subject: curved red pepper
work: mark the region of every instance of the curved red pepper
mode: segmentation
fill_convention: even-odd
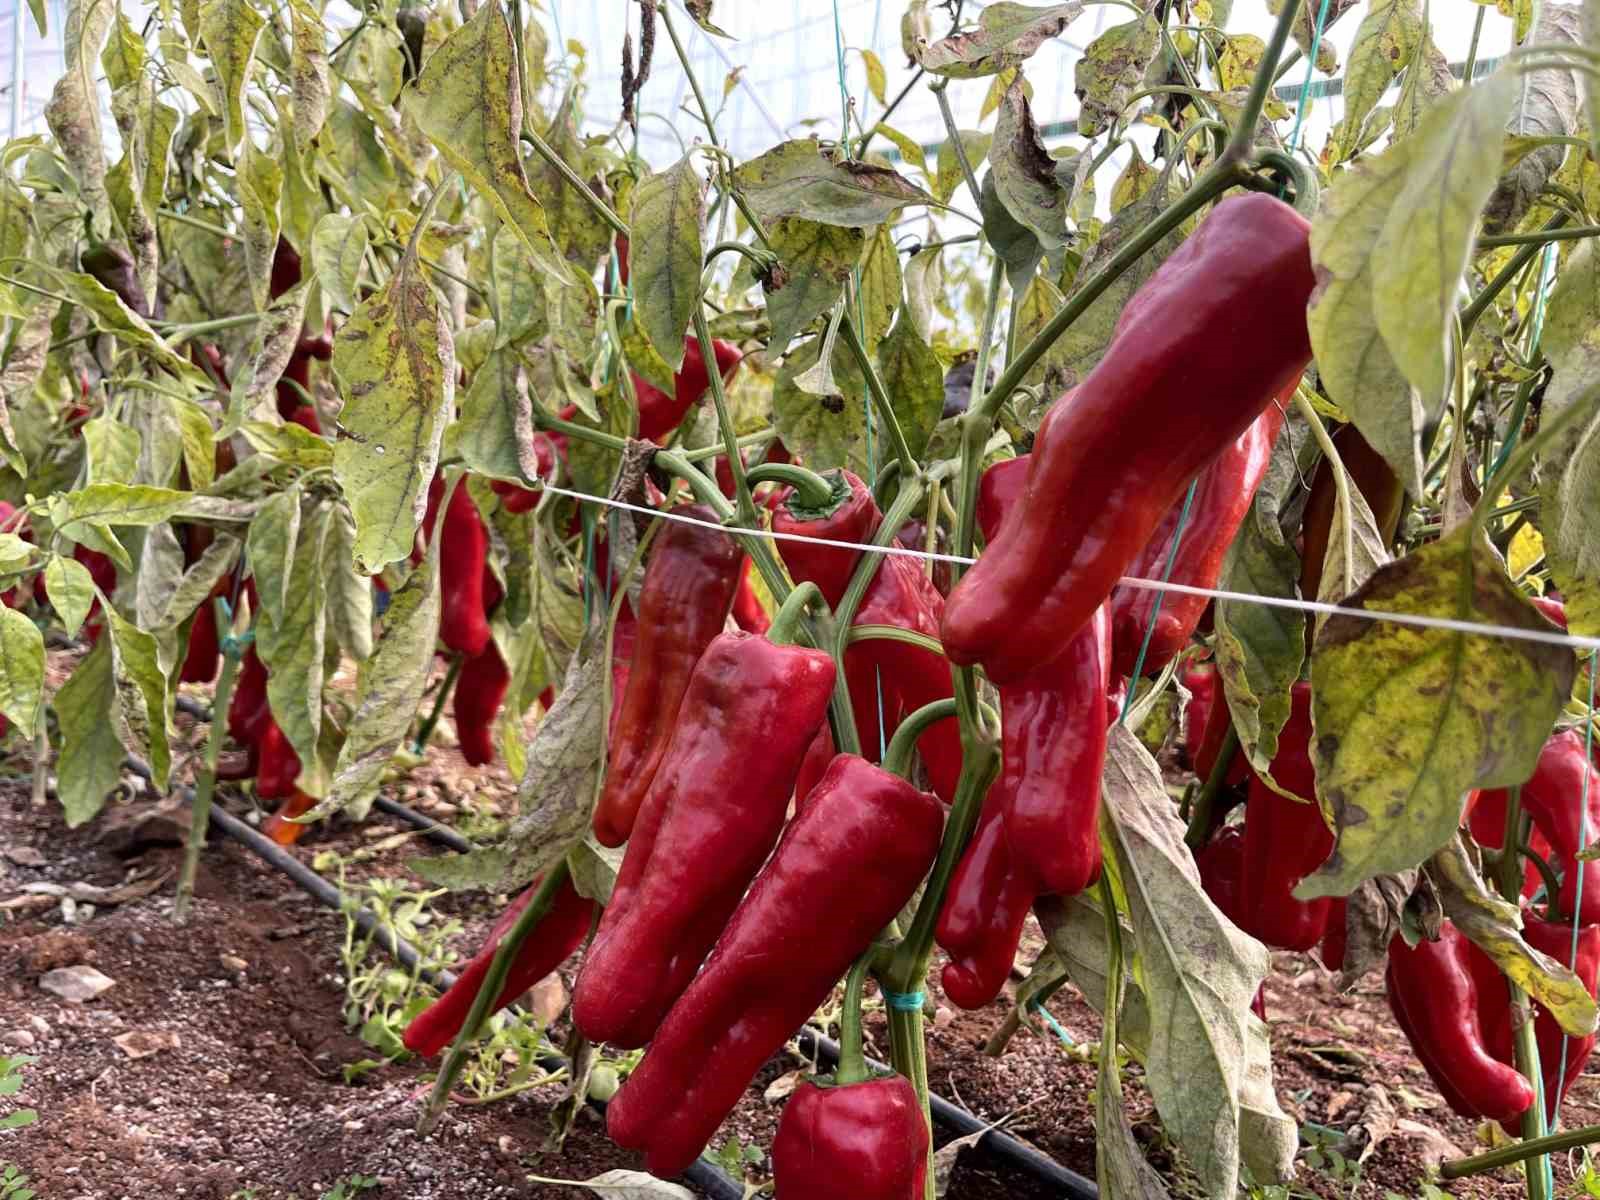
[[[765,634],[771,626],[771,619],[752,583],[753,563],[747,557],[743,562],[739,583],[732,607],[732,616],[741,630],[755,634]]]
[[[997,684],[1029,674],[1057,656],[1107,597],[1193,478],[1302,371],[1312,355],[1304,311],[1315,285],[1306,220],[1283,202],[1258,193],[1224,199],[1125,306],[1105,356],[1080,385],[1048,410],[1035,439],[1025,498],[952,593],[944,618],[943,645],[953,663],[980,664]],[[1229,330],[1248,330],[1249,351],[1245,354]]]
[[[244,655],[236,681],[228,712],[228,732],[233,741],[248,748],[254,758],[258,745],[272,720],[267,692],[268,674],[253,644]]]
[[[709,388],[709,374],[696,336],[685,336],[683,362],[674,376],[674,391],[669,395],[634,372],[633,381],[638,407],[640,439],[661,442],[682,423],[683,419]],[[719,372],[726,382],[732,375],[744,356],[735,345],[721,340],[713,340],[713,348]]]
[[[488,549],[488,532],[463,479],[454,488],[439,536],[441,605],[440,638],[446,647],[470,659],[484,652],[491,638],[483,587]],[[422,529],[424,538],[431,538],[445,486],[443,476],[436,474],[431,484]]]
[[[847,1085],[820,1086],[811,1080],[800,1084],[786,1103],[771,1150],[776,1200],[837,1200],[841,1180],[848,1180],[851,1200],[922,1200],[930,1138],[913,1085],[905,1076],[895,1075]]]
[[[949,958],[941,973],[941,986],[951,1002],[964,1009],[973,1010],[989,1004],[1001,991],[1013,966],[1027,913],[1040,890],[1024,869],[1014,862],[1005,832],[1003,811],[1007,797],[997,780],[986,799],[975,832],[952,876],[934,934]]]
[[[655,541],[639,592],[637,638],[627,690],[613,700],[619,713],[617,736],[610,742],[604,786],[592,820],[595,836],[605,846],[618,846],[628,839],[638,812],[677,725],[678,713],[697,663],[724,625],[739,585],[742,551],[728,534],[697,525],[668,520]],[[674,510],[678,514],[714,522],[714,514],[705,506],[687,505]]]
[[[216,679],[219,664],[220,644],[213,601],[208,597],[199,607],[190,626],[185,657],[178,678],[181,683],[210,683]]]
[[[935,798],[852,754],[834,760],[726,926],[704,967],[666,1016],[638,1067],[623,1085],[607,1111],[608,1132],[620,1147],[643,1150],[649,1172],[667,1178],[692,1164],[763,1065],[827,997],[843,973],[908,901],[935,858],[943,828],[943,810]],[[701,861],[715,857],[700,849]]]
[[[598,907],[594,901],[579,896],[568,877],[556,891],[550,908],[521,945],[490,1012],[502,1011],[535,984],[552,973],[584,942]],[[425,1058],[436,1054],[452,1043],[460,1032],[486,977],[500,943],[537,893],[541,880],[536,879],[496,920],[479,951],[462,967],[454,984],[409,1023],[402,1038],[407,1049]]]
[[[1244,871],[1244,831],[1240,825],[1223,826],[1209,842],[1193,853],[1203,889],[1219,910],[1236,926],[1245,929],[1241,914],[1242,896],[1242,879]]]
[[[465,661],[457,681],[453,704],[453,710],[460,750],[465,761],[472,766],[487,765],[495,760],[494,722],[509,686],[512,674],[492,640],[487,649],[476,657]]]
[[[1250,509],[1256,491],[1265,473],[1298,377],[1198,476],[1193,498],[1179,538],[1178,520],[1183,511],[1182,500],[1164,516],[1152,536],[1124,573],[1132,577],[1167,581],[1199,588],[1216,588],[1225,554]],[[1153,626],[1142,669],[1145,675],[1156,675],[1188,645],[1209,602],[1209,597],[1123,586],[1114,591],[1111,601],[1115,672],[1130,676],[1147,632]]]
[[[1498,850],[1503,847],[1508,796],[1503,789],[1471,793],[1466,807],[1468,828],[1477,844],[1487,849]],[[1556,866],[1551,847],[1538,825],[1529,828],[1528,846],[1551,866]],[[1526,899],[1535,896],[1543,885],[1543,878],[1537,866],[1530,860],[1525,859],[1522,895]]]
[[[612,895],[574,990],[573,1013],[576,1024],[591,1039],[629,1048],[648,1042],[673,1001],[684,991],[778,837],[804,754],[822,723],[834,683],[835,667],[827,653],[741,633],[724,633],[711,643],[694,669],[681,703],[689,718],[678,722],[641,806]]]
[[[256,793],[260,799],[281,799],[292,795],[301,769],[301,763],[295,750],[275,721],[269,717],[258,743],[259,754]]]

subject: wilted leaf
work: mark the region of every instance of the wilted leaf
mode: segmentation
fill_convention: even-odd
[[[1517,102],[1506,132],[1518,138],[1566,137],[1578,132],[1578,82],[1576,69],[1548,67],[1528,72],[1522,80]],[[1498,182],[1485,207],[1483,233],[1495,234],[1514,228],[1561,165],[1568,147],[1548,144],[1532,150]],[[1579,46],[1581,13],[1578,5],[1541,4],[1533,43],[1554,50]]]
[[[1092,137],[1116,122],[1128,98],[1140,85],[1160,43],[1160,25],[1153,16],[1145,15],[1134,21],[1108,28],[1090,43],[1075,67],[1075,89],[1080,102],[1078,133],[1084,137]]]
[[[635,185],[630,223],[630,282],[641,329],[675,372],[684,360],[684,335],[700,297],[700,282],[704,252],[702,238],[705,184],[693,167],[692,154],[687,154],[667,172],[650,176]]]
[[[587,834],[568,853],[568,860],[574,889],[582,896],[605,904],[609,902],[624,854],[624,849],[603,847]]]
[[[1326,33],[1342,15],[1354,7],[1359,0],[1328,0],[1324,3],[1306,3],[1296,0],[1297,6],[1292,32],[1295,41],[1302,53],[1309,56],[1314,42],[1317,47],[1315,67],[1324,74],[1331,75],[1338,66],[1338,55],[1333,41]],[[1282,11],[1286,0],[1267,0],[1267,10],[1275,19]],[[1317,29],[1320,21],[1320,37]]]
[[[270,302],[271,269],[280,232],[278,210],[283,188],[283,170],[277,159],[256,149],[253,144],[246,143],[237,177],[245,254],[248,265],[254,303],[257,310],[265,310]]]
[[[1424,27],[1422,40],[1406,72],[1392,120],[1394,139],[1399,140],[1413,133],[1434,101],[1456,90],[1457,84],[1448,60],[1433,41],[1430,30]]]
[[[32,740],[42,700],[45,660],[43,636],[33,621],[19,611],[0,605],[0,713],[16,724],[22,736]]]
[[[865,383],[856,363],[840,341],[835,347],[829,363],[838,390],[823,396],[805,392],[796,378],[817,367],[823,339],[819,337],[791,353],[779,373],[773,391],[773,419],[780,436],[790,451],[802,455],[815,471],[844,466],[859,475],[868,471]]]
[[[102,637],[57,692],[52,703],[59,722],[61,745],[57,764],[58,792],[67,826],[74,829],[95,817],[119,782],[124,751],[119,731],[121,717],[112,670],[110,639]]]
[[[1319,797],[1337,832],[1336,846],[1326,863],[1295,890],[1298,898],[1346,894],[1365,878],[1406,869],[1449,842],[1461,819],[1463,798],[1470,789],[1517,785],[1530,776],[1544,742],[1571,689],[1575,661],[1561,646],[1339,615],[1328,618],[1317,637],[1312,658],[1314,757]],[[1467,525],[1383,568],[1345,602],[1346,606],[1546,631],[1549,627],[1505,575],[1494,549]]]
[[[263,663],[268,669],[268,693],[274,718],[301,760],[301,772],[296,786],[311,796],[322,796],[328,781],[318,748],[322,727],[322,700],[326,614],[324,598],[324,561],[329,512],[335,505],[324,504],[300,527],[282,576],[284,588],[281,602],[269,606],[263,589],[261,618],[256,625],[256,646]],[[251,559],[257,571],[261,570],[252,527]]]
[[[989,156],[996,194],[1012,218],[1032,232],[1048,253],[1065,243],[1067,195],[1055,176],[1056,161],[1048,154],[1022,89],[1020,72],[1005,94],[999,112]]]
[[[103,237],[111,228],[111,208],[107,194],[104,141],[96,83],[98,58],[117,6],[98,0],[70,0],[66,8],[60,73],[43,114],[76,181],[80,197],[95,232]]]
[[[144,758],[150,766],[152,781],[158,789],[166,789],[171,764],[169,718],[171,706],[166,675],[161,666],[158,643],[153,635],[121,617],[114,607],[103,603],[111,646],[112,675],[122,717],[118,725],[126,734],[124,744],[129,751]]]
[[[981,10],[977,29],[957,33],[931,44],[917,46],[914,42],[911,54],[926,71],[953,78],[969,78],[993,74],[1019,65],[1034,54],[1045,42],[1057,36],[1084,11],[1083,3],[1069,3],[1035,7],[1009,2],[990,3]]]
[[[1306,617],[1300,610],[1220,599],[1215,603],[1216,657],[1225,695],[1242,748],[1257,772],[1268,773],[1278,745],[1278,737],[1291,711],[1291,687],[1299,679],[1306,652]],[[1283,531],[1284,511],[1298,488],[1311,435],[1299,413],[1291,413],[1279,438],[1248,515],[1228,549],[1217,585],[1224,590],[1291,599],[1297,597],[1301,566],[1300,556]]]
[[[254,328],[250,349],[241,368],[235,371],[230,390],[229,408],[218,436],[225,439],[237,432],[247,419],[271,423],[280,421],[276,405],[276,388],[301,336],[309,285],[303,282],[277,297]]]
[[[864,227],[879,224],[909,204],[926,203],[928,194],[890,169],[852,161],[836,161],[823,151],[815,139],[788,141],[736,169],[735,182],[763,223],[791,215],[838,226]]]
[[[1391,875],[1383,875],[1362,881],[1346,900],[1346,945],[1339,990],[1347,990],[1368,971],[1385,963],[1393,937],[1400,931],[1403,912],[1408,898],[1416,887],[1419,873],[1414,869]]]
[[[338,421],[334,471],[355,516],[357,569],[368,575],[409,554],[425,507],[427,486],[435,471],[444,427],[452,406],[456,375],[450,326],[418,261],[414,244],[402,257],[385,290],[365,300],[335,334],[332,365],[347,400]]]

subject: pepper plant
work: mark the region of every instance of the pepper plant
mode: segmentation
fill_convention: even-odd
[[[808,1190],[805,1157],[854,1124],[876,1139],[881,1195],[928,1189],[923,995],[938,940],[949,999],[980,1007],[1003,986],[1030,906],[1051,942],[1024,989],[1036,1001],[1069,979],[1102,1014],[1098,1176],[1108,1195],[1160,1194],[1120,1107],[1119,1049],[1137,1059],[1166,1131],[1208,1196],[1289,1178],[1298,1140],[1272,1089],[1267,1028],[1251,1011],[1275,944],[1313,945],[1351,981],[1388,958],[1395,1012],[1445,1096],[1467,1115],[1501,1117],[1528,1141],[1455,1173],[1587,1139],[1587,1130],[1539,1141],[1593,1041],[1597,957],[1578,944],[1600,787],[1589,764],[1599,592],[1596,21],[1587,7],[1512,4],[1514,51],[1459,81],[1432,41],[1438,3],[1278,1],[1270,40],[1228,31],[1228,4],[1128,5],[1078,63],[1075,133],[1048,149],[1027,77],[1038,49],[1080,21],[1086,5],[908,5],[901,24],[911,80],[891,101],[876,56],[859,56],[880,115],[744,157],[731,153],[685,49],[686,18],[717,39],[711,4],[629,3],[642,36],[613,97],[519,0],[404,7],[378,0],[343,27],[315,0],[162,2],[140,29],[117,7],[71,0],[48,134],[12,140],[0,158],[0,702],[10,750],[53,779],[69,825],[95,818],[133,754],[159,789],[197,784],[186,889],[220,779],[273,802],[279,841],[336,812],[358,819],[451,710],[462,757],[520,777],[520,817],[496,845],[414,866],[430,884],[520,894],[468,976],[406,1041],[445,1058],[434,1112],[489,1010],[594,933],[576,986],[578,1031],[648,1049],[612,1104],[612,1132],[666,1172],[693,1161],[763,1061],[847,974],[843,1060],[830,1087],[801,1089],[775,1149],[780,1197]],[[1315,148],[1274,84],[1337,69],[1324,34],[1359,7],[1340,124]],[[686,73],[695,130],[676,163],[639,155],[640,88],[652,70]],[[1177,806],[1138,728],[1182,697],[1195,780]],[[1449,960],[1461,1019],[1431,1033],[1395,984],[1424,955]],[[870,976],[886,995],[895,1082],[871,1079],[860,1054],[860,998]],[[215,690],[204,762],[174,755],[179,686]],[[947,134],[934,159],[892,123],[908,95],[932,96]],[[957,128],[949,88],[987,87],[979,128]],[[71,673],[46,686],[46,637]],[[1530,997],[1538,1019],[1504,1023]]]

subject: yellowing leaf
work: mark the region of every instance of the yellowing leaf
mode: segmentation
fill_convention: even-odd
[[[243,93],[253,65],[257,46],[265,21],[248,0],[201,0],[199,7],[199,36],[210,58],[222,91],[225,140],[230,155],[236,155],[246,138],[242,107]]]
[[[681,365],[685,352],[684,335],[699,299],[703,258],[702,227],[705,184],[694,169],[691,152],[668,171],[645,178],[635,186],[630,223],[630,280],[635,302],[635,317],[646,336],[674,371]]]

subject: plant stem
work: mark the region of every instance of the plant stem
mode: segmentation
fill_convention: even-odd
[[[446,676],[442,682],[432,710],[419,729],[412,748],[414,755],[423,753],[442,715],[444,707],[461,671],[464,661],[464,656],[457,654],[452,657]]]
[[[897,1072],[907,1078],[914,1088],[921,1104],[925,1124],[932,1137],[932,1118],[928,1099],[929,1093],[926,1052],[924,1040],[924,1015],[921,1008],[901,1009],[890,1005],[888,1014],[891,1048],[891,1062]],[[933,1175],[933,1155],[929,1154],[925,1183],[924,1200],[934,1200],[936,1194]]]
[[[1543,241],[1524,245],[1495,277],[1489,281],[1461,312],[1461,335],[1463,342],[1467,341],[1477,321],[1499,293],[1542,251]],[[1557,212],[1538,232],[1542,235],[1546,235],[1565,226],[1570,218],[1566,212]]]
[[[735,501],[738,523],[746,528],[753,528],[757,523],[757,516],[747,476],[738,448],[737,435],[730,416],[723,388],[723,384],[703,306],[697,302],[693,312],[693,326],[707,371],[709,388],[721,433],[728,465],[735,484]]]
[[[1486,9],[1480,7],[1476,15],[1468,52],[1463,71],[1463,84],[1470,87],[1474,80],[1480,38],[1486,14]],[[1414,57],[1412,64],[1413,70],[1420,65]]]
[[[620,453],[626,449],[627,439],[596,429],[563,419],[549,412],[539,404],[532,404],[532,419],[539,429],[546,432],[558,432],[566,436],[601,448]]]
[[[1551,228],[1547,226],[1543,229],[1527,233],[1517,233],[1480,237],[1476,244],[1477,249],[1530,244],[1541,245],[1555,241],[1583,239],[1600,236],[1600,225],[1584,225],[1564,228]]]
[[[1225,785],[1232,761],[1240,746],[1237,730],[1230,724],[1216,759],[1194,802],[1184,840],[1192,850],[1198,850],[1208,839],[1211,833],[1216,799]],[[1213,703],[1226,703],[1219,695]]]
[[[1251,88],[1228,143],[1218,163],[1243,163],[1251,156],[1258,123],[1273,82],[1274,73],[1290,37],[1302,0],[1285,0],[1271,39],[1253,77]]]
[[[531,126],[525,125],[521,132],[522,140],[528,142],[546,163],[558,172],[568,184],[572,186],[617,234],[625,237],[629,236],[629,227],[586,183]]]
[[[864,1058],[861,1008],[866,977],[876,957],[876,947],[869,947],[852,967],[847,977],[840,1032],[840,1052],[835,1074],[835,1084],[844,1085],[862,1082],[870,1077]]]
[[[1348,474],[1336,447],[1321,418],[1301,387],[1297,387],[1294,394],[1294,403],[1308,423],[1332,472],[1335,484],[1337,502],[1347,530],[1354,530]],[[1353,538],[1347,535],[1344,540],[1344,559],[1342,579],[1347,586],[1352,580],[1354,573]]]
[[[795,640],[795,631],[807,607],[813,603],[821,604],[825,608],[825,601],[817,585],[809,580],[796,585],[779,609],[772,621],[767,633],[768,640],[776,644],[792,644]]]
[[[896,729],[884,756],[882,766],[885,771],[908,779],[917,740],[921,734],[934,723],[958,715],[954,698],[945,698],[922,706],[904,718]]]
[[[894,626],[871,624],[854,624],[846,632],[845,641],[848,646],[860,641],[877,639],[898,641],[921,648],[943,657],[943,646],[934,638],[906,629]]]
[[[1591,1144],[1600,1141],[1600,1125],[1590,1125],[1537,1139],[1522,1141],[1477,1155],[1446,1161],[1440,1165],[1440,1175],[1446,1179],[1455,1179],[1511,1165],[1529,1158]]]
[[[157,208],[158,216],[195,228],[220,238],[229,239],[235,236],[232,232],[222,227],[195,217],[166,208]]]
[[[981,190],[959,134],[951,107],[946,94],[948,80],[943,79],[929,86],[935,95],[947,133],[975,207],[981,212]]]
[[[877,371],[852,323],[847,320],[839,324],[847,348],[855,359],[866,381],[868,390],[900,467],[903,480],[916,475],[917,465],[893,409],[892,402]]]
[[[165,332],[164,339],[169,345],[176,345],[191,338],[205,334],[256,323],[267,314],[255,313],[247,313],[191,324],[174,326]]]
[[[746,472],[747,483],[752,487],[763,482],[783,483],[793,487],[800,505],[807,508],[826,509],[834,500],[834,487],[827,479],[808,469],[792,463],[763,463]]]
[[[525,941],[553,906],[557,892],[569,879],[569,866],[564,856],[546,873],[533,898],[498,945],[493,959],[461,1029],[444,1060],[429,1099],[419,1120],[419,1132],[425,1134],[436,1124],[455,1082],[465,1067],[469,1049],[503,988],[512,965]]]
[[[175,921],[183,922],[187,916],[200,856],[205,844],[214,792],[221,743],[226,735],[226,722],[214,719],[208,732],[205,762],[196,782],[195,795],[191,811],[190,826],[175,897],[173,914]],[[240,658],[235,654],[225,654],[213,700],[213,713],[225,713],[230,703]],[[219,597],[215,604],[215,618],[221,623],[223,607]]]

